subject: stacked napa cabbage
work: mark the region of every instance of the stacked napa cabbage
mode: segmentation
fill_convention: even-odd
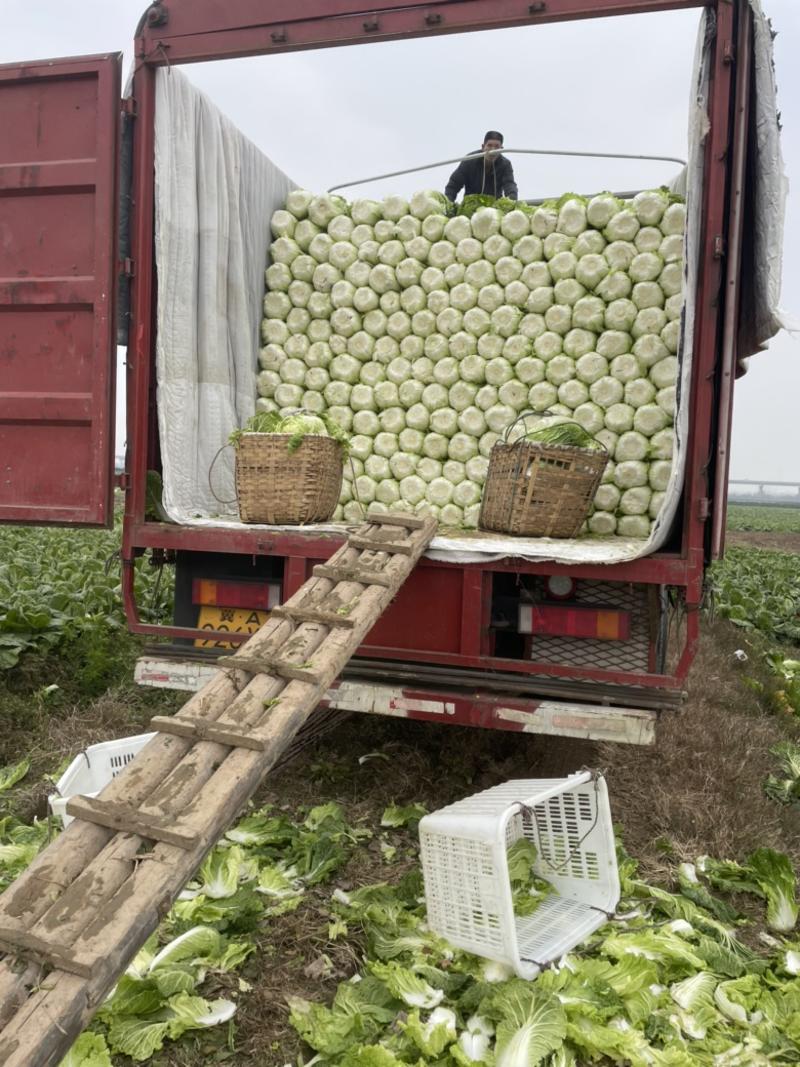
[[[671,470],[682,299],[685,205],[663,190],[643,191],[627,202],[605,193],[588,200],[571,194],[535,208],[506,202],[451,216],[452,204],[432,191],[349,203],[338,197],[294,190],[273,218],[258,380],[259,410],[284,413],[297,408],[327,413],[351,435],[352,470],[347,469],[337,519],[358,520],[365,508],[435,514],[443,525],[475,527],[491,448],[506,428],[525,410],[570,415],[607,448],[611,458],[587,525],[590,533],[646,538],[663,501]]]

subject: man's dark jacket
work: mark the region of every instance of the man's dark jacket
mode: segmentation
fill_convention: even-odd
[[[518,189],[514,179],[513,169],[509,160],[502,155],[494,157],[489,167],[485,167],[483,155],[468,159],[463,159],[451,176],[445,189],[445,195],[454,202],[460,190],[464,188],[465,195],[483,193],[497,198],[505,196],[515,200],[518,198]]]

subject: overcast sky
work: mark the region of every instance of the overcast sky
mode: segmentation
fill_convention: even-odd
[[[297,183],[313,190],[456,156],[477,148],[486,128],[500,128],[509,147],[628,153],[685,157],[689,76],[699,15],[698,9],[355,47],[189,66],[183,71]],[[800,480],[800,343],[782,332],[766,352],[753,358],[748,374],[737,383],[734,419],[732,477]],[[141,0],[31,0],[24,4],[4,2],[0,62],[124,50],[127,70],[135,26],[145,6]],[[641,188],[669,181],[677,167],[670,163],[512,156],[522,197]],[[797,0],[763,0],[778,34],[775,49],[786,171],[800,191],[800,4]],[[794,191],[787,204],[782,306],[800,318],[800,192]],[[361,185],[347,195],[382,195],[444,185],[452,167],[445,166],[423,174]]]

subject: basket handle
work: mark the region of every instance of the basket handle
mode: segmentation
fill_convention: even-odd
[[[237,448],[235,444],[231,442],[227,442],[219,448],[211,462],[208,473],[208,485],[211,493],[218,502],[225,505],[237,502],[237,497],[227,500],[220,498],[214,490],[211,480],[212,471],[222,451],[227,447]],[[291,410],[293,414],[315,414],[307,409],[301,408]]]
[[[211,475],[218,458],[225,448],[229,447],[234,448],[235,446],[229,442],[225,442],[217,451],[211,462],[208,473],[208,483],[210,491],[217,501],[222,504],[228,504],[235,503],[237,499],[236,497],[230,500],[224,500],[218,496],[213,487],[211,479]]]

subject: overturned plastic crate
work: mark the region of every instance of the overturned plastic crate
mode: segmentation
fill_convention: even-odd
[[[69,798],[76,795],[96,796],[115,777],[123,770],[156,734],[146,733],[92,745],[77,755],[56,784],[57,794],[49,796],[49,803],[52,815],[60,817],[65,828],[72,820],[66,813],[66,805]]]
[[[586,771],[563,779],[515,780],[467,798],[422,818],[419,829],[429,927],[459,948],[508,965],[522,978],[533,978],[548,963],[567,952],[607,921],[619,901],[620,891],[613,831],[605,779],[596,772]],[[535,874],[549,882],[555,891],[529,916],[515,916],[506,851],[523,836],[536,846]]]

